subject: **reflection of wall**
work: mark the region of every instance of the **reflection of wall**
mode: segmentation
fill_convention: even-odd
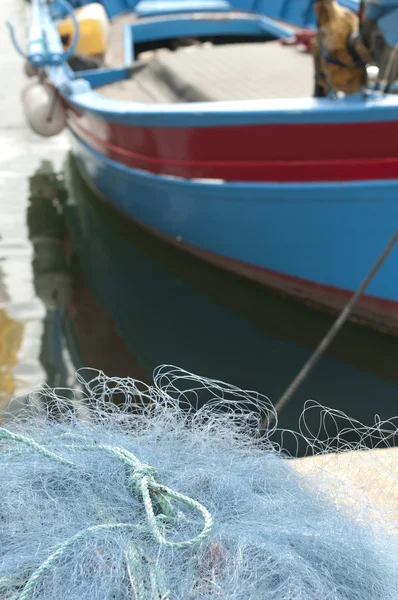
[[[65,358],[65,342],[63,334],[63,310],[71,295],[71,277],[69,271],[69,266],[64,247],[65,228],[61,205],[61,201],[65,198],[65,190],[61,179],[54,171],[52,163],[44,160],[41,165],[29,179],[29,202],[27,212],[27,222],[30,240],[33,247],[33,255],[32,266],[34,287],[37,295],[43,303],[46,312],[43,322],[43,329],[39,360],[46,374],[46,381],[51,387],[62,386],[67,386],[70,381],[68,369]]]
[[[131,374],[131,367],[134,362],[123,340],[116,332],[111,318],[95,300],[91,292],[80,279],[78,270],[74,266],[67,240],[63,209],[67,196],[62,179],[54,170],[50,162],[44,161],[30,178],[30,190],[27,220],[29,235],[34,250],[32,263],[34,286],[37,295],[43,302],[46,312],[43,322],[43,332],[41,341],[40,362],[46,374],[46,381],[50,387],[73,385],[72,371],[81,367],[94,367],[116,376]],[[67,353],[72,365],[64,358]]]
[[[0,304],[9,300],[8,295],[4,280],[3,272],[0,264]]]
[[[24,330],[24,324],[12,318],[1,305],[9,301],[9,299],[4,279],[3,273],[0,266],[0,410],[4,409],[8,404],[9,400],[17,393],[18,381],[14,374],[15,368],[18,363],[18,354],[22,345]]]
[[[24,329],[24,324],[10,317],[4,309],[0,308],[0,409],[5,408],[9,400],[17,392],[17,381],[14,374],[14,370],[18,362],[18,353],[20,349],[22,341]]]

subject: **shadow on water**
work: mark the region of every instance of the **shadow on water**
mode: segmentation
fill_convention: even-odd
[[[131,376],[150,382],[153,369],[161,363],[173,364],[204,376],[224,380],[241,388],[257,390],[276,402],[331,324],[332,318],[206,264],[154,238],[124,219],[90,189],[77,171],[73,159],[69,158],[66,167],[68,202],[63,186],[45,169],[32,177],[29,228],[35,250],[34,266],[36,291],[47,307],[41,355],[50,384],[67,380],[66,353],[72,357],[73,367],[90,366],[104,370],[108,375]],[[281,427],[296,429],[305,400],[313,399],[327,406],[342,410],[367,424],[372,424],[376,412],[383,420],[397,413],[398,371],[398,340],[349,323],[279,417]]]

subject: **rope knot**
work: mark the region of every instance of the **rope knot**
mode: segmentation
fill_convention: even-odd
[[[137,495],[142,494],[142,483],[144,478],[148,478],[146,484],[150,486],[151,481],[156,481],[157,476],[157,472],[155,468],[143,463],[141,463],[135,467],[130,475],[129,479],[129,483],[133,492]]]

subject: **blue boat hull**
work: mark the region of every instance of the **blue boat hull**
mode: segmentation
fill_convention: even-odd
[[[182,0],[126,0],[130,11],[136,10],[134,17],[123,29],[123,34],[116,28],[115,38],[124,42],[116,66],[73,73],[65,61],[61,40],[46,4],[34,0],[36,21],[32,22],[31,41],[37,43],[33,33],[40,24],[44,38],[51,41],[52,56],[41,47],[40,61],[45,64],[48,81],[60,98],[37,81],[22,96],[29,121],[35,131],[49,136],[66,125],[71,133],[75,152],[83,172],[98,191],[129,218],[184,249],[218,265],[316,305],[335,311],[340,310],[366,275],[398,226],[398,96],[373,91],[340,99],[299,97],[206,101],[194,95],[195,101],[182,101],[139,102],[140,94],[107,94],[103,87],[133,79],[140,45],[188,37],[208,39],[235,36],[257,40],[295,39],[295,31],[275,18],[303,25],[313,15],[312,0],[276,0],[271,11],[270,1],[237,0],[229,5],[253,11],[243,14],[228,10],[228,2],[221,2],[226,12],[175,14],[176,8],[187,6]],[[387,259],[356,307],[353,318],[398,335],[398,285],[395,274],[398,263],[398,246]],[[110,17],[123,12],[124,0],[104,0]],[[299,51],[274,44],[269,60],[277,60],[278,53]],[[219,0],[189,0],[191,9],[211,3],[214,9]],[[60,117],[48,133],[50,110]],[[177,79],[176,87],[189,90],[191,82]],[[283,54],[283,60],[293,66],[294,54]],[[233,85],[240,85],[233,69]]]
[[[74,153],[83,172],[103,197],[130,218],[171,242],[218,265],[326,309],[339,310],[366,275],[396,229],[398,221],[398,180],[366,181],[335,183],[228,183],[213,181],[191,181],[174,177],[160,176],[128,167],[106,157],[72,134]],[[396,246],[386,261],[357,307],[354,319],[383,331],[398,333],[398,250]]]

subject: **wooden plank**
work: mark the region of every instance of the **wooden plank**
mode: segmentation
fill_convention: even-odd
[[[146,89],[153,102],[188,102],[303,97],[311,96],[313,88],[313,61],[310,55],[301,51],[296,47],[283,46],[277,42],[234,44],[215,46],[202,45],[183,48],[173,52],[166,50],[155,52],[148,62],[148,66],[130,80],[102,88],[98,88],[98,92],[112,98],[137,100],[137,86]]]

